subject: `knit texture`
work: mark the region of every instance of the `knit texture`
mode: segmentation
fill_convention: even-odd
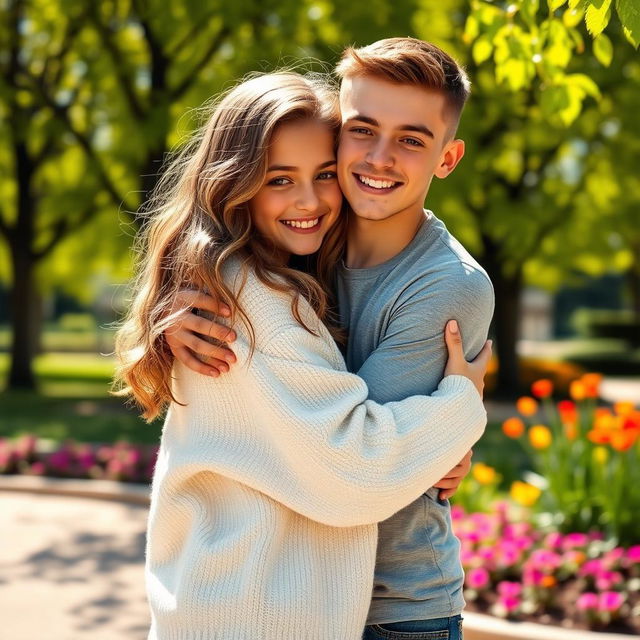
[[[232,345],[239,361],[220,379],[201,376],[176,363],[174,373],[174,402],[166,418],[153,482],[146,551],[146,584],[152,615],[151,640],[360,640],[370,604],[379,523],[418,497],[455,465],[482,434],[487,419],[480,396],[467,377],[447,376],[431,396],[416,396],[382,405],[370,401],[364,380],[346,371],[344,360],[330,335],[304,300],[299,304],[304,320],[318,335],[309,334],[292,316],[290,296],[272,291],[250,273],[239,298],[255,329],[255,348],[251,358],[248,336],[241,322],[234,325],[239,339]]]

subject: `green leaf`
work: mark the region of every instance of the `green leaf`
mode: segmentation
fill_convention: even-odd
[[[478,65],[487,60],[491,55],[493,50],[493,46],[490,40],[486,36],[482,36],[476,40],[472,48],[472,55],[475,62]]]
[[[603,66],[608,67],[612,61],[613,55],[613,46],[611,41],[606,34],[602,33],[593,40],[593,53],[596,58]]]
[[[550,11],[554,11],[559,8],[565,4],[567,0],[547,0],[547,3]]]
[[[624,33],[626,37],[636,49],[640,43],[640,6],[636,0],[616,0],[616,7],[618,15],[623,26]]]
[[[573,9],[567,9],[563,14],[563,22],[565,26],[569,28],[576,27],[582,20],[584,16],[584,11],[578,8]]]
[[[596,83],[588,76],[584,74],[576,73],[565,76],[565,82],[571,87],[580,89],[586,94],[598,99],[601,97],[601,93]]]
[[[610,21],[612,0],[589,0],[590,3],[587,7],[585,17],[588,31],[594,36],[599,35],[606,27]]]

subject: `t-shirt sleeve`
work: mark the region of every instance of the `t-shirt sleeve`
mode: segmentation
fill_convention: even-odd
[[[490,281],[484,273],[476,269],[431,281],[427,278],[416,282],[399,297],[398,304],[392,313],[379,345],[362,365],[358,372],[368,385],[370,398],[378,402],[387,402],[401,399],[417,393],[432,393],[442,378],[447,359],[447,352],[444,334],[447,320],[456,319],[460,325],[466,358],[471,360],[478,354],[486,340],[494,308],[494,292]]]

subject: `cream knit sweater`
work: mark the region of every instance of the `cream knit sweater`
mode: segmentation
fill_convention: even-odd
[[[255,352],[249,357],[248,337],[241,322],[235,324],[237,364],[219,380],[203,376],[175,364],[175,399],[166,417],[153,484],[146,553],[146,584],[153,619],[149,639],[168,640],[360,640],[370,603],[377,539],[377,523],[412,502],[458,462],[484,431],[486,416],[479,393],[466,377],[447,376],[432,397],[418,396],[380,406],[368,400],[365,381],[347,372],[340,352],[328,332],[303,299],[300,306],[304,318],[319,334],[314,337],[293,318],[289,296],[269,290],[250,273],[239,298],[255,329]]]

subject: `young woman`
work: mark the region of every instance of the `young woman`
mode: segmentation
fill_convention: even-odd
[[[154,210],[144,231],[142,258],[133,305],[117,339],[123,394],[133,396],[149,420],[168,407],[152,489],[146,560],[147,590],[152,612],[151,639],[354,640],[361,637],[370,603],[378,523],[418,497],[454,466],[481,435],[486,419],[480,392],[489,353],[488,346],[471,365],[465,362],[458,334],[447,331],[450,358],[444,379],[433,396],[417,396],[381,406],[368,400],[365,382],[349,372],[325,322],[331,325],[328,285],[344,239],[344,220],[340,217],[341,196],[335,175],[335,146],[339,120],[335,94],[319,82],[291,73],[275,73],[250,79],[231,90],[213,110],[204,128],[168,170],[158,187]],[[185,283],[208,291],[232,310],[229,321],[239,335],[233,347],[239,362],[219,380],[202,376],[173,361],[163,342],[163,332],[184,309],[175,310],[174,300]],[[291,256],[315,255],[315,279],[288,266]]]

